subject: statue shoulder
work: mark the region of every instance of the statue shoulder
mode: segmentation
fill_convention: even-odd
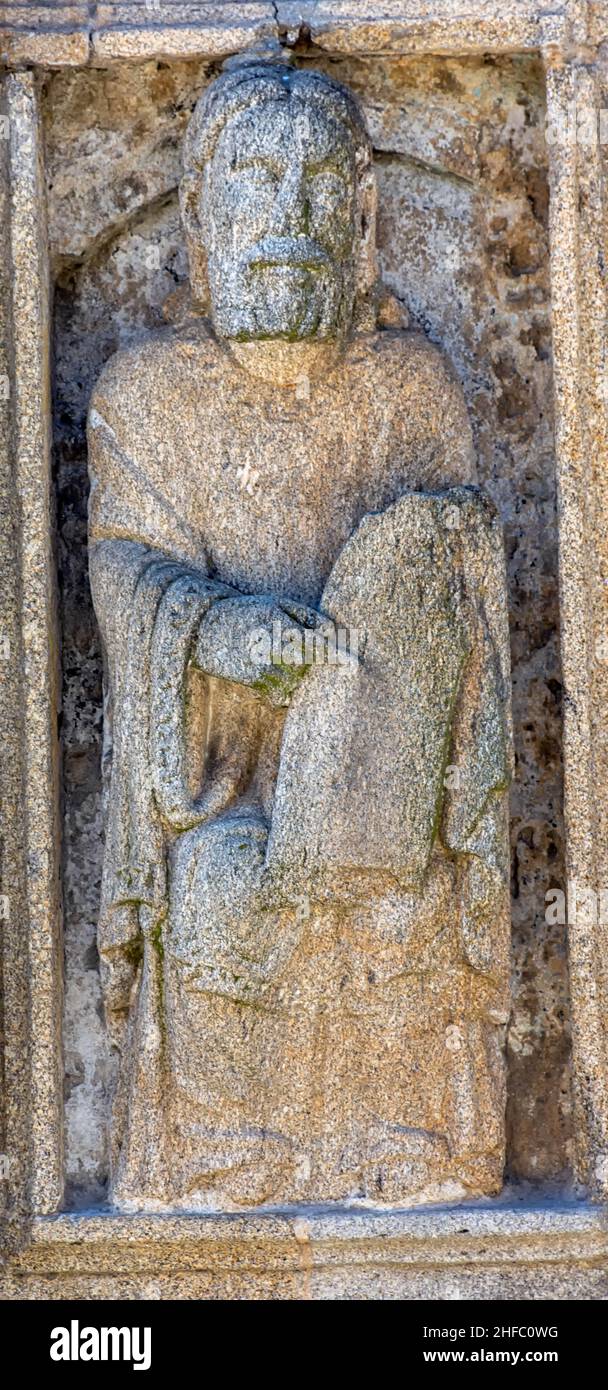
[[[401,386],[425,391],[456,393],[463,399],[460,384],[450,361],[444,352],[421,333],[410,329],[382,329],[373,335],[373,349],[384,370]]]
[[[218,357],[219,349],[205,321],[198,319],[175,327],[164,328],[118,351],[107,361],[94,387],[89,407],[89,419],[100,416],[115,429],[128,434],[141,429],[142,417],[146,411],[154,418],[163,413],[163,407],[172,402],[175,409],[175,393],[186,374],[191,374],[194,356],[197,370],[212,369]]]
[[[422,334],[408,329],[384,329],[371,334],[367,351],[373,361],[372,374],[378,394],[388,395],[392,403],[393,425],[403,444],[404,451],[417,461],[421,485],[436,487],[476,482],[476,468],[470,420],[461,385],[449,358]]]

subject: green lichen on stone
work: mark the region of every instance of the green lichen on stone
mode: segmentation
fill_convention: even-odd
[[[291,696],[306,672],[310,667],[304,664],[296,668],[278,663],[270,669],[252,683],[252,688],[258,693],[274,704],[280,703]]]
[[[140,936],[127,943],[123,948],[123,953],[135,970],[139,966],[143,957],[143,938]]]
[[[162,966],[164,959],[164,944],[162,934],[162,922],[159,922],[154,929],[150,936],[150,942],[158,956],[159,962]]]

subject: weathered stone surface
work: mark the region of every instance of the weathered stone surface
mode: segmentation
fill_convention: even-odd
[[[0,946],[3,958],[2,1095],[6,1174],[11,1215],[28,1207],[39,1214],[57,1209],[63,1193],[62,1059],[61,1054],[62,985],[59,826],[59,751],[57,733],[59,665],[52,507],[49,333],[49,288],[41,136],[35,78],[30,74],[7,74],[2,85],[3,150],[1,227],[6,280],[3,298],[3,367],[1,385],[4,421],[1,467],[3,604],[1,612],[2,752],[0,791],[2,802]]]
[[[537,49],[542,41],[559,40],[565,30],[565,8],[540,5],[534,0],[511,0],[498,8],[491,0],[476,0],[470,7],[459,0],[439,4],[431,0],[384,0],[381,7],[369,0],[280,0],[277,8],[279,23],[293,33],[306,26],[314,43],[334,53],[345,54],[363,51],[376,55],[429,52],[434,54],[494,51],[498,53]]]
[[[317,47],[339,54],[464,54],[529,52],[552,46],[559,49],[594,38],[598,43],[606,27],[605,4],[538,3],[534,0],[513,0],[497,9],[492,0],[387,0],[380,8],[371,0],[274,0],[124,0],[28,5],[10,2],[3,6],[3,53],[11,63],[36,63],[49,67],[110,62],[127,59],[137,61],[198,55],[216,59],[267,36],[294,44],[310,36]]]
[[[454,1209],[401,1212],[313,1212],[193,1217],[99,1214],[36,1221],[28,1248],[8,1262],[0,1278],[0,1294],[7,1299],[91,1298],[311,1300],[324,1299],[488,1300],[605,1299],[607,1290],[605,1217],[601,1211],[582,1204],[533,1206],[492,1203]]]
[[[178,213],[166,183],[176,184],[181,165],[180,139],[205,73],[198,65],[186,64],[177,76],[169,67],[137,69],[133,87],[104,73],[101,106],[97,102],[99,75],[81,74],[81,82],[60,87],[57,130],[72,131],[76,139],[73,163],[52,146],[47,150],[50,190],[51,253],[60,285],[55,295],[59,394],[57,413],[59,560],[63,621],[63,728],[66,850],[64,866],[66,978],[66,1119],[69,1144],[68,1183],[76,1201],[102,1197],[107,1185],[107,1106],[111,1080],[101,1005],[95,927],[98,913],[102,846],[100,767],[102,692],[99,644],[90,602],[86,548],[85,458],[82,451],[84,410],[103,361],[134,328],[151,328],[159,323],[162,304],[185,273],[186,259]],[[123,229],[120,246],[113,233],[114,218]],[[159,218],[167,227],[158,241]],[[134,176],[133,155],[140,172]]]
[[[103,64],[110,60],[148,58],[150,54],[182,57],[194,54],[211,59],[219,59],[268,37],[277,37],[276,8],[266,0],[240,0],[216,3],[185,3],[160,1],[142,14],[142,7],[128,3],[96,4],[91,39],[93,62]]]
[[[563,1175],[571,1155],[568,1073],[569,1012],[563,926],[543,920],[546,887],[566,887],[557,805],[559,725],[560,670],[549,638],[556,612],[551,548],[546,549],[542,585],[533,591],[526,579],[539,563],[552,506],[548,257],[544,236],[546,152],[540,134],[544,96],[537,62],[495,58],[498,53],[542,49],[547,72],[550,127],[552,310],[557,404],[556,443],[561,519],[562,622],[566,720],[568,867],[586,892],[604,890],[605,637],[604,542],[605,417],[602,152],[597,136],[559,140],[577,105],[583,115],[606,103],[591,47],[606,35],[606,4],[518,5],[388,3],[381,11],[364,0],[329,5],[277,1],[272,16],[298,45],[298,62],[337,72],[363,99],[382,181],[380,257],[395,294],[379,322],[408,320],[447,348],[465,388],[483,482],[508,526],[518,751],[514,830],[515,1008],[511,1038],[509,1162],[512,1172],[541,1179]],[[54,77],[48,96],[76,98],[47,125],[48,151],[68,138],[51,174],[59,193],[51,212],[51,229],[64,223],[55,244],[58,363],[57,429],[64,624],[67,950],[68,1134],[69,1201],[91,1200],[105,1191],[109,1075],[94,937],[101,862],[98,760],[102,676],[86,581],[82,424],[93,381],[112,350],[160,322],[161,305],[187,273],[174,191],[180,172],[179,137],[196,96],[213,72],[205,58],[229,51],[231,6],[207,6],[210,22],[198,23],[203,7],[196,5],[149,5],[5,5],[0,50],[11,65],[117,64],[113,70]],[[158,1219],[99,1231],[90,1220],[34,1224],[30,1247],[1,1285],[6,1296],[192,1296],[361,1297],[604,1297],[602,1234],[582,1207],[574,1225],[551,1203],[539,1219],[550,1227],[545,1240],[531,1212],[503,1229],[482,1223],[456,1280],[442,1266],[452,1218],[444,1210],[416,1268],[329,1270],[311,1253],[320,1233],[297,1228],[303,1270],[269,1274],[273,1256],[252,1228],[266,1273],[223,1277],[227,1250],[205,1218],[162,1244]],[[60,1106],[42,1054],[50,1036],[56,1057],[57,955],[48,957],[46,924],[35,924],[35,1010],[28,1010],[30,944],[22,928],[42,900],[36,858],[27,865],[19,835],[24,803],[46,786],[46,807],[57,785],[57,771],[47,762],[32,793],[20,729],[28,694],[20,662],[3,666],[2,811],[11,818],[1,849],[10,877],[10,922],[1,923],[7,1035],[4,1148],[11,1151],[10,1200],[51,1207],[60,1199]],[[46,452],[35,443],[31,472],[24,455],[49,410],[38,368],[45,365],[46,325],[37,308],[44,248],[39,164],[32,184],[32,148],[37,145],[34,84],[27,73],[14,89],[14,102],[27,93],[3,167],[0,206],[5,252],[2,370],[13,397],[0,399],[5,447],[2,590],[11,654],[20,646],[19,570],[40,561],[27,643],[35,643],[44,621],[52,560],[40,530],[35,549],[22,548],[11,453],[22,417],[14,408],[12,344],[34,346],[19,365],[22,382],[33,365],[19,467],[39,502],[46,494]],[[576,1168],[597,1195],[606,1190],[606,925],[585,914],[568,924],[576,1073]],[[70,181],[70,127],[86,131],[78,172],[83,201]],[[23,1058],[32,1042],[41,1066],[32,1092],[23,1083]],[[203,1241],[203,1267],[184,1277],[187,1244]],[[118,101],[107,115],[108,146],[97,138],[109,85]],[[217,604],[201,637],[201,660],[210,661]],[[168,311],[176,321],[188,317],[187,297],[178,288]],[[530,261],[531,238],[520,235],[529,205],[539,264]],[[522,1259],[508,1274],[496,1265],[506,1252]],[[10,241],[14,241],[19,273],[12,285]],[[467,263],[478,272],[474,296],[467,281]],[[191,61],[166,63],[170,55],[196,54]],[[120,68],[121,45],[136,65]],[[169,136],[165,146],[154,139],[155,125]],[[10,207],[11,177],[22,189]],[[492,50],[492,61],[461,57]],[[24,309],[13,324],[12,295]]]
[[[37,63],[50,67],[77,66],[87,62],[89,55],[89,19],[90,7],[85,0],[71,4],[46,3],[41,4],[13,3],[9,0],[0,10],[0,61],[9,66]]]
[[[511,1034],[510,1159],[515,1171],[529,1178],[558,1175],[566,1168],[569,1112],[565,930],[544,922],[545,890],[564,881],[559,772],[560,673],[556,645],[555,536],[551,423],[544,108],[540,72],[533,61],[407,60],[377,63],[360,60],[330,65],[361,97],[378,152],[375,164],[380,183],[380,264],[412,321],[447,348],[464,386],[475,435],[480,477],[507,524],[512,624],[517,775],[513,793],[515,1010]],[[51,190],[51,243],[60,277],[57,304],[58,426],[67,685],[65,695],[69,900],[68,972],[79,1000],[71,1014],[69,1125],[72,1179],[87,1184],[104,1173],[104,1117],[108,1082],[100,1042],[90,1047],[99,1025],[90,988],[99,989],[92,945],[100,871],[98,760],[100,676],[83,563],[83,417],[93,381],[106,357],[120,344],[161,322],[161,304],[187,271],[174,194],[163,191],[180,170],[179,144],[205,72],[194,62],[53,77],[47,93],[47,147],[53,185],[60,170],[66,197],[77,178],[84,197],[77,218],[63,216],[63,201]],[[135,194],[124,221],[119,199],[131,179]],[[163,141],[172,161],[160,165],[154,152]]]
[[[380,263],[385,277],[415,323],[447,349],[463,384],[472,419],[480,480],[504,517],[509,575],[516,774],[511,796],[514,999],[509,1048],[511,1072],[509,1111],[512,1171],[529,1178],[555,1176],[568,1166],[568,1152],[562,1147],[570,1126],[568,987],[564,927],[545,922],[545,891],[564,884],[560,737],[562,690],[558,645],[557,564],[552,419],[544,98],[540,71],[532,62],[440,63],[433,59],[412,64],[338,63],[331,70],[347,77],[364,104],[367,118],[382,152],[378,154]]]
[[[608,773],[608,750],[605,711],[608,696],[606,554],[608,431],[605,354],[607,295],[604,257],[605,224],[604,111],[602,107],[602,70],[582,64],[564,65],[557,59],[547,71],[548,131],[551,153],[550,239],[552,264],[552,317],[554,346],[562,655],[564,678],[564,748],[565,770],[564,814],[567,838],[567,913],[573,1039],[576,1169],[581,1179],[598,1198],[608,1192],[608,1035],[605,1028],[608,1009],[607,942],[605,883],[608,877],[608,821],[602,792]]]
[[[499,1191],[504,1167],[504,1031],[508,1014],[507,832],[505,796],[510,774],[509,663],[501,537],[475,491],[442,488],[475,480],[469,425],[458,388],[437,352],[415,334],[376,329],[375,193],[368,136],[350,91],[314,70],[290,70],[272,54],[236,61],[202,96],[188,131],[180,192],[195,307],[211,303],[211,325],[201,316],[112,360],[95,389],[89,414],[91,584],[106,653],[109,680],[106,730],[111,769],[99,932],[107,1021],[120,1061],[113,1129],[113,1199],[126,1206],[210,1206],[360,1199],[388,1204]],[[286,653],[325,618],[357,637],[360,648],[339,671],[326,651]],[[301,667],[301,685],[285,682],[283,667]],[[271,661],[258,644],[268,618]]]

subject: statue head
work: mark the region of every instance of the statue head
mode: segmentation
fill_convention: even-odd
[[[284,62],[247,55],[232,61],[199,100],[186,135],[180,200],[188,247],[194,299],[210,299],[213,322],[218,336],[241,343],[272,339],[324,341],[343,338],[350,327],[357,298],[365,298],[376,279],[375,240],[375,189],[370,142],[360,109],[349,90],[318,71],[293,69]]]

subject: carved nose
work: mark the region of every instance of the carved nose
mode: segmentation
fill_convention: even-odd
[[[296,165],[287,170],[276,198],[274,209],[272,230],[275,235],[282,236],[302,235],[307,232],[308,209],[303,171]]]

